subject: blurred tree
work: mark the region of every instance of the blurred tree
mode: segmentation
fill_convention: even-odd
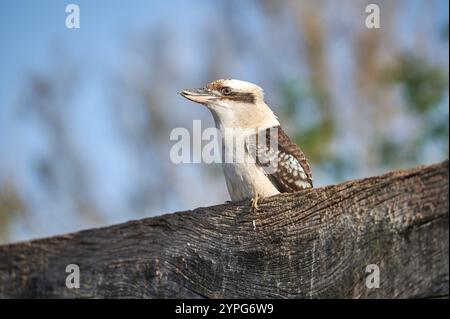
[[[405,53],[398,58],[397,65],[386,70],[386,76],[389,83],[401,85],[407,104],[411,110],[419,115],[426,115],[439,105],[444,97],[448,84],[446,75],[442,69],[432,65],[422,58],[413,55],[409,53]]]
[[[12,181],[3,181],[0,185],[0,244],[7,243],[9,236],[9,227],[12,220],[22,213],[24,208],[24,204],[18,193]]]
[[[440,112],[439,107],[444,101],[446,94],[448,95],[448,75],[440,68],[432,65],[424,59],[408,53],[401,54],[394,65],[386,69],[384,74],[386,84],[401,87],[406,106],[407,106],[410,113],[422,124],[416,128],[415,134],[412,134],[408,140],[385,139],[381,141],[379,147],[385,164],[390,165],[408,162],[415,163],[420,162],[421,152],[424,147],[429,143],[438,141],[444,145],[443,154],[448,155],[448,141],[449,129],[448,120],[439,115]]]
[[[69,203],[76,214],[94,224],[98,223],[102,218],[93,194],[89,178],[89,169],[83,159],[83,154],[80,153],[74,138],[74,133],[71,129],[73,98],[81,80],[79,70],[69,57],[59,50],[53,52],[59,56],[54,63],[54,67],[42,72],[32,72],[22,92],[16,115],[24,120],[31,121],[30,125],[36,125],[37,131],[45,136],[46,152],[41,154],[30,161],[32,172],[40,187],[43,197],[46,201],[55,202],[59,201],[63,205]]]

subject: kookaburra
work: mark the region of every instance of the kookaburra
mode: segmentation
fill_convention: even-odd
[[[276,116],[265,102],[263,90],[258,86],[248,82],[237,80],[217,80],[210,83],[206,87],[198,89],[187,89],[180,92],[182,96],[192,101],[205,105],[212,113],[216,126],[220,131],[222,138],[231,132],[235,132],[236,137],[245,138],[244,148],[245,160],[260,154],[263,150],[267,158],[275,159],[277,164],[275,170],[268,170],[259,159],[251,161],[235,161],[222,163],[227,186],[232,202],[247,199],[252,199],[252,209],[257,208],[257,202],[259,197],[266,197],[285,192],[292,192],[313,187],[310,167],[302,151],[284,132]],[[229,151],[235,147],[232,143],[233,139],[223,139],[222,150]],[[276,148],[268,142],[270,132],[275,131],[277,138]],[[258,133],[267,139],[267,143],[258,143],[259,139],[249,138]]]

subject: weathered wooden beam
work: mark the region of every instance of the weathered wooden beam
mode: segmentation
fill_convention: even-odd
[[[449,240],[448,161],[439,164],[394,172],[385,175],[289,194],[284,194],[263,200],[257,212],[251,213],[248,202],[233,203],[155,217],[99,229],[93,229],[56,237],[8,245],[0,246],[0,298],[45,298],[49,297],[116,298],[233,298],[238,297],[273,298],[379,298],[444,297],[449,295]],[[68,264],[78,264],[80,271],[80,288],[68,289],[64,283],[68,275],[65,271]],[[366,266],[373,263],[379,268],[380,288],[367,288],[366,283]]]

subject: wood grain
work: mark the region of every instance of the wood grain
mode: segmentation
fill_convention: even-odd
[[[449,297],[449,244],[448,161],[439,164],[394,172],[384,175],[291,194],[283,194],[262,200],[258,211],[251,214],[249,202],[233,203],[165,215],[98,229],[93,229],[51,238],[0,246],[0,298],[272,298],[418,298]],[[81,276],[79,289],[69,289],[65,287],[66,264],[79,264]],[[370,289],[365,286],[367,264],[377,264],[380,270],[380,288]]]

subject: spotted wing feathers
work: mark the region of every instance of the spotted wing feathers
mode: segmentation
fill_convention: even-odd
[[[247,148],[250,153],[256,155],[256,163],[266,174],[271,181],[280,192],[293,192],[313,187],[312,177],[310,167],[302,151],[286,134],[279,125],[278,127],[270,128],[265,130],[265,143],[259,142],[258,138],[254,137],[246,142]]]

